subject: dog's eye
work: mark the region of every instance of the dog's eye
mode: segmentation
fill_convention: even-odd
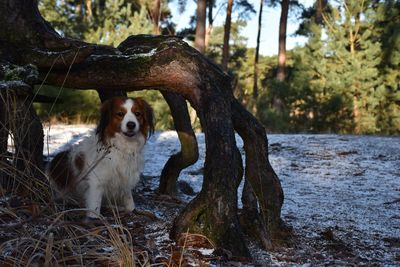
[[[125,115],[124,112],[120,112],[116,113],[117,116],[122,117]]]
[[[134,112],[135,116],[138,116],[136,117],[141,116],[141,113],[139,112]]]

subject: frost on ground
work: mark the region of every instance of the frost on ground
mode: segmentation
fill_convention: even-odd
[[[321,135],[291,135],[269,134],[270,160],[273,167],[281,181],[285,195],[285,200],[282,213],[285,221],[294,228],[294,242],[292,247],[271,253],[268,264],[274,262],[278,265],[304,264],[308,263],[317,264],[339,265],[343,264],[366,265],[373,264],[390,266],[400,265],[400,137],[392,137]],[[170,153],[178,151],[179,145],[176,134],[172,132],[164,132],[156,135],[147,147],[146,175],[157,176]],[[190,183],[198,193],[201,187],[201,172],[204,160],[204,135],[198,134],[198,139],[201,158],[195,165],[183,171],[180,178]],[[259,259],[260,264],[265,263],[267,255],[255,253],[255,257]],[[237,136],[237,143],[240,149],[243,141]]]
[[[250,244],[254,262],[248,266],[311,266],[319,265],[330,266],[334,265],[355,266],[361,265],[394,266],[400,265],[400,137],[324,135],[290,135],[272,134],[268,136],[271,163],[281,181],[285,195],[285,200],[282,212],[283,220],[293,227],[293,243],[287,247],[268,252],[257,249],[254,244]],[[142,182],[135,195],[138,209],[155,215],[156,220],[148,220],[142,231],[145,239],[145,246],[153,251],[153,258],[166,260],[180,256],[171,254],[171,246],[176,246],[169,238],[168,233],[173,219],[179,211],[193,196],[181,193],[178,199],[158,195],[154,192],[158,185],[160,173],[169,156],[179,151],[180,147],[176,132],[169,131],[157,133],[148,141],[145,152],[146,164]],[[45,156],[51,157],[56,152],[77,141],[89,132],[87,126],[57,126],[51,126],[45,147]],[[204,134],[197,134],[200,156],[198,162],[181,173],[180,180],[189,183],[195,192],[199,192],[201,188],[205,150]],[[220,264],[204,240],[205,248],[185,249],[199,258],[215,265]],[[190,258],[185,263],[196,266],[197,261]],[[241,138],[237,137],[237,145],[243,153]],[[137,223],[124,219],[128,226]]]

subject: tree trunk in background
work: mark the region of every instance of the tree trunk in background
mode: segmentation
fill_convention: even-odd
[[[92,0],[86,0],[85,4],[86,6],[86,16],[89,20],[91,19],[93,14],[92,9]]]
[[[227,10],[225,23],[224,28],[224,39],[223,44],[222,59],[222,63],[221,63],[223,71],[227,71],[228,69],[229,56],[230,50],[229,45],[231,26],[231,17],[233,5],[233,0],[228,0]]]
[[[286,56],[286,36],[287,24],[289,5],[289,0],[282,0],[281,5],[281,12],[279,28],[279,43],[278,60],[277,79],[282,82],[285,80],[286,76],[285,70]]]
[[[197,3],[196,19],[197,21],[196,26],[195,43],[195,47],[200,53],[204,54],[205,52],[205,47],[206,27],[206,14],[207,0],[198,0]]]
[[[208,26],[206,31],[205,42],[205,47],[207,50],[208,46],[210,37],[213,26],[213,14],[214,0],[207,0],[208,10]]]
[[[159,22],[160,24],[161,6],[161,0],[155,0],[153,4],[153,7],[151,11],[151,15],[153,24],[153,30],[154,34],[160,34],[160,27]]]
[[[81,17],[83,14],[83,8],[82,4],[78,4],[77,3],[75,12],[78,17]]]
[[[260,0],[260,5],[258,21],[258,28],[256,44],[255,57],[254,66],[254,70],[253,89],[253,111],[256,111],[256,102],[258,95],[258,75],[259,71],[258,66],[259,59],[260,39],[262,24],[262,19],[263,5],[265,0]]]
[[[323,12],[328,2],[328,0],[316,0],[316,7],[315,22],[318,24],[322,24],[323,22]]]

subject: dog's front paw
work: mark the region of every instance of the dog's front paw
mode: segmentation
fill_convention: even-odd
[[[99,208],[97,209],[88,209],[86,212],[86,218],[88,218],[94,220],[99,220],[101,216],[99,212],[97,210],[101,209]]]
[[[129,194],[124,200],[124,210],[127,212],[131,212],[136,209],[135,204],[135,202],[134,204],[133,198],[131,194]]]

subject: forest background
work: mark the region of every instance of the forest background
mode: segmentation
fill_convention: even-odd
[[[340,133],[371,134],[400,134],[400,1],[358,0],[316,0],[312,6],[305,8],[301,1],[285,0],[261,0],[256,8],[246,0],[198,0],[187,28],[177,29],[171,14],[184,14],[190,0],[99,0],[39,0],[39,7],[42,14],[62,36],[76,38],[89,42],[116,46],[130,35],[141,34],[159,34],[180,36],[221,67],[232,77],[232,89],[236,97],[262,122],[269,132]],[[93,123],[97,119],[100,100],[95,90],[68,90],[43,85],[35,87],[38,93],[54,97],[61,101],[56,104],[35,104],[41,119],[69,123]],[[268,8],[280,9],[278,56],[264,56],[259,53],[261,27],[268,27],[268,17],[263,17],[262,10]],[[152,103],[156,116],[156,129],[163,130],[173,128],[173,121],[166,103],[158,91],[133,92]],[[286,28],[289,19],[299,24],[295,34],[306,38],[305,44],[286,51]],[[249,19],[254,16],[258,17],[257,48],[248,48],[243,31]],[[192,125],[197,131],[201,128],[195,112],[190,110]],[[224,17],[222,25],[214,25],[217,17]],[[176,8],[178,12],[171,12],[171,8]]]

